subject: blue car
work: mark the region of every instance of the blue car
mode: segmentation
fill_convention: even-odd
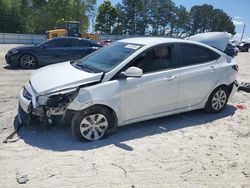
[[[35,46],[26,46],[10,49],[5,56],[6,61],[8,65],[15,66],[20,66],[24,69],[30,69],[35,68],[39,66],[47,65],[71,60],[75,60],[80,59],[98,49],[102,47],[102,46],[90,40],[81,38],[69,37],[57,37],[59,38],[54,38],[43,43]]]

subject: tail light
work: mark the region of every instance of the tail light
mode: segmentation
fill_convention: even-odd
[[[236,65],[233,65],[232,68],[238,72],[239,71],[239,67],[236,63]]]

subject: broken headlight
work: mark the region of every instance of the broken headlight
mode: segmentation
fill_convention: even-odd
[[[74,89],[69,89],[60,91],[58,92],[52,93],[48,95],[42,95],[37,97],[37,99],[38,103],[42,106],[57,107],[61,107],[66,105],[72,101],[75,97],[77,94],[77,88],[72,88]]]

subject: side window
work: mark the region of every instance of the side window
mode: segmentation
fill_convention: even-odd
[[[219,55],[212,51],[203,47],[201,47],[193,45],[187,45],[181,44],[180,47],[182,59],[181,66],[193,65],[194,64],[199,64],[215,60],[216,59],[220,56]]]
[[[46,43],[44,44],[47,45],[49,47],[66,47],[67,45],[66,40],[64,39],[57,39],[49,41]]]
[[[171,68],[173,68],[174,62],[174,46],[168,46],[166,45],[162,46],[156,47],[150,50],[145,53],[134,62],[132,66],[135,66],[142,69],[144,74],[145,73],[154,72]]]
[[[79,39],[69,39],[69,46],[72,47],[80,47],[81,46],[80,43]]]
[[[81,40],[80,39],[80,43],[81,47],[85,47],[89,46],[89,43],[87,41]]]
[[[86,41],[77,39],[69,39],[69,46],[72,47],[83,47],[88,46],[88,43]]]

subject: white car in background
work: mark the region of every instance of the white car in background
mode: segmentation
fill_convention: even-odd
[[[113,43],[97,51],[78,61],[62,63],[45,67],[33,72],[29,81],[21,90],[19,97],[19,107],[18,116],[21,123],[26,123],[31,119],[39,119],[42,123],[47,122],[52,125],[54,121],[61,120],[70,119],[73,135],[80,140],[98,140],[112,132],[119,126],[174,114],[204,108],[207,112],[216,113],[222,110],[226,105],[230,96],[237,90],[236,78],[238,71],[238,67],[234,60],[219,50],[202,43],[186,40],[165,38],[143,37],[120,40]]]

